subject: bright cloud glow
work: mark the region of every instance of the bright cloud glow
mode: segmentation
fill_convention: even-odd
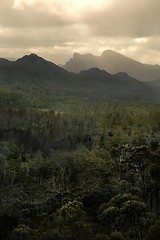
[[[143,43],[147,43],[149,40],[149,39],[144,37],[145,38],[136,38],[133,40],[137,43],[141,43],[139,44]]]
[[[57,63],[63,63],[72,56],[74,52],[86,53],[90,52],[96,55],[100,55],[105,49],[111,49],[143,62],[160,64],[160,13],[159,15],[160,4],[159,0],[81,0],[0,0],[0,57],[7,57],[16,58],[24,54],[28,54],[32,51]]]
[[[43,5],[41,4],[51,6],[55,7],[54,6],[54,5],[59,6],[65,6],[65,8],[69,8],[73,10],[73,9],[76,10],[87,8],[101,8],[103,4],[107,4],[105,3],[111,1],[109,0],[93,0],[95,1],[89,0],[83,0],[85,1],[79,0],[63,0],[63,2],[59,0],[15,0],[14,3],[13,7],[16,9],[24,9],[26,5],[27,6],[32,6],[37,5],[37,7]]]
[[[28,1],[22,0],[15,0],[13,6],[13,8],[18,9],[24,9],[24,6],[27,5],[33,5],[35,2],[35,0],[26,0]]]

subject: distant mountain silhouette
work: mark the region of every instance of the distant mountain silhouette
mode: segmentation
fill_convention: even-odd
[[[104,70],[101,70],[97,68],[90,68],[92,69],[82,71],[76,75],[75,79],[77,79],[77,86],[85,90],[88,89],[91,91],[96,91],[100,96],[107,95],[109,99],[110,98],[117,98],[124,99],[131,98],[136,100],[137,99],[151,99],[153,95],[153,93],[152,88],[148,86],[144,83],[139,81],[138,80],[131,77],[127,74],[121,72],[113,75],[109,73]]]
[[[73,57],[63,66],[63,68],[71,72],[77,72],[77,73],[83,70],[86,70],[93,67],[96,67],[103,70],[103,69],[113,74],[120,72],[125,72],[131,76],[142,81],[149,81],[153,80],[158,79],[160,78],[160,65],[154,65],[144,64],[134,60],[114,51],[110,50],[107,50],[103,52],[101,56],[95,56],[91,54],[86,54],[82,55],[77,53],[74,53]]]
[[[88,70],[84,70],[79,73],[71,73],[55,64],[40,57],[35,54],[30,54],[22,57],[15,61],[9,61],[5,59],[0,58],[0,84],[4,86],[6,85],[14,87],[25,90],[26,86],[29,87],[36,87],[36,91],[39,89],[40,92],[46,92],[53,95],[58,91],[63,93],[68,92],[74,94],[78,94],[82,96],[86,96],[99,97],[110,99],[122,99],[147,100],[152,98],[154,94],[152,88],[148,85],[137,80],[125,73],[121,72],[113,75],[103,70],[96,68],[92,68]],[[88,59],[92,58],[92,54],[87,56]],[[94,62],[94,55],[93,60]]]

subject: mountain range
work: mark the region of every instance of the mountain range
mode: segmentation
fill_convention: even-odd
[[[83,70],[86,70],[93,67],[96,67],[100,69],[105,70],[110,73],[113,74],[120,72],[125,72],[132,77],[142,81],[150,81],[160,79],[160,65],[156,65],[144,64],[134,60],[114,51],[110,50],[107,50],[103,52],[101,56],[96,56],[92,54],[86,54],[82,55],[78,53],[74,53],[73,57],[63,65],[63,68],[71,72],[77,72],[77,73]]]
[[[155,91],[157,87],[152,86],[152,81],[147,84],[136,79],[123,72],[120,72],[113,74],[95,67],[90,63],[92,67],[86,70],[84,69],[78,73],[70,72],[47,60],[34,54],[29,54],[31,55],[26,55],[20,58],[15,61],[10,61],[6,59],[0,58],[0,86],[9,86],[13,88],[20,89],[24,91],[32,88],[36,89],[35,91],[43,92],[43,94],[53,95],[59,93],[66,93],[88,97],[94,97],[111,99],[152,100],[156,100],[159,92]],[[87,55],[88,60],[92,55]],[[86,64],[87,69],[90,66]]]

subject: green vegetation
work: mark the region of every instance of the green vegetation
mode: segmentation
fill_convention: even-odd
[[[71,95],[43,96],[41,94],[19,90],[15,91],[6,87],[1,89],[0,100],[0,185],[0,239],[5,240],[97,240],[153,240],[160,239],[160,203],[159,199],[160,185],[160,106],[146,103],[107,102],[101,99],[95,99]]]

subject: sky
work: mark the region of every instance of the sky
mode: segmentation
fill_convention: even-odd
[[[104,50],[111,49],[132,58],[145,63],[156,64],[160,64],[160,0],[0,0],[0,57],[11,59],[16,59],[26,54],[35,53],[58,64],[63,64],[72,57],[73,53],[77,52],[82,54],[89,53],[96,55],[101,55]]]

